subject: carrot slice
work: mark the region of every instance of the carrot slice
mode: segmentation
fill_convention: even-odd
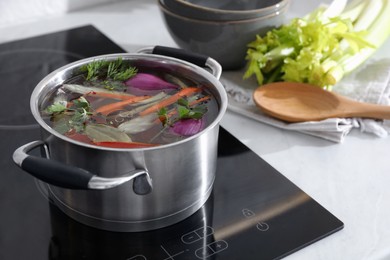
[[[96,113],[100,113],[106,115],[112,112],[120,109],[127,105],[134,103],[150,98],[150,96],[134,96],[126,100],[121,101],[108,104],[100,107],[95,110]]]
[[[139,113],[140,117],[157,111],[164,107],[168,106],[174,103],[181,98],[191,96],[191,95],[201,91],[201,89],[196,87],[187,87],[189,88],[184,88],[180,90],[180,91],[156,104],[150,107]]]
[[[65,135],[70,138],[76,141],[82,142],[84,143],[91,144],[93,143],[91,139],[90,138],[89,139],[87,135],[74,132],[69,132],[71,133],[66,133]]]
[[[113,148],[141,148],[158,146],[158,144],[143,143],[137,142],[118,142],[112,141],[114,142],[106,141],[104,142],[94,142],[95,145]]]

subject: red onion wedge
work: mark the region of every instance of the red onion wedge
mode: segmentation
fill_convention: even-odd
[[[154,75],[145,73],[137,73],[136,75],[125,82],[127,86],[136,88],[144,90],[157,90],[172,89],[176,89],[180,87],[164,80]]]
[[[203,130],[204,126],[204,119],[202,118],[200,119],[183,119],[177,122],[171,127],[171,131],[176,134],[183,136],[191,136],[196,134]]]

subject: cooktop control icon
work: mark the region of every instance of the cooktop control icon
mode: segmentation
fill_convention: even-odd
[[[261,231],[265,231],[269,230],[269,225],[267,223],[263,222],[258,222],[256,226],[257,229]]]
[[[223,240],[219,240],[206,245],[206,246],[200,248],[195,251],[195,255],[200,259],[204,259],[220,252],[228,248],[228,244],[227,242]]]
[[[186,234],[181,237],[182,242],[186,244],[191,244],[196,242],[214,233],[214,231],[212,227],[206,226],[190,232]]]
[[[242,208],[242,213],[244,217],[249,218],[254,217],[255,215],[255,213],[249,209],[245,209],[247,208],[243,209]]]
[[[258,221],[260,222],[257,222],[256,227],[259,231],[268,231],[269,229],[269,225],[266,223],[262,221]],[[243,210],[242,208],[242,213],[245,218],[254,218],[256,214],[251,210],[246,208],[244,208]]]

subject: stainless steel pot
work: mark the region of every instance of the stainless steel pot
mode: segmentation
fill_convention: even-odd
[[[30,104],[33,115],[42,128],[42,140],[35,141],[22,146],[14,152],[13,159],[22,169],[48,184],[49,193],[56,205],[69,216],[82,223],[101,229],[115,231],[144,231],[164,227],[180,221],[196,212],[205,202],[211,193],[215,177],[219,123],[227,108],[227,95],[222,85],[218,80],[221,74],[221,66],[213,59],[193,54],[189,55],[176,49],[161,47],[147,48],[136,54],[112,54],[94,57],[74,62],[51,73],[40,82],[33,91]],[[136,66],[155,70],[180,73],[186,77],[202,82],[216,98],[219,105],[218,115],[208,127],[199,133],[181,141],[157,147],[133,149],[120,149],[99,147],[76,141],[59,134],[43,121],[40,114],[40,106],[49,93],[59,84],[71,77],[79,67],[97,59],[115,60],[119,57],[131,61]],[[28,152],[38,147],[43,149],[43,157],[33,156]],[[199,66],[205,66],[211,69],[211,74]]]

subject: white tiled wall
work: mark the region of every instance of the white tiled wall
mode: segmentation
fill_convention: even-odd
[[[13,24],[17,24],[26,22],[26,21],[38,19],[41,17],[55,15],[60,15],[64,13],[93,5],[104,4],[112,2],[122,1],[120,0],[0,0],[0,27],[9,26]]]

